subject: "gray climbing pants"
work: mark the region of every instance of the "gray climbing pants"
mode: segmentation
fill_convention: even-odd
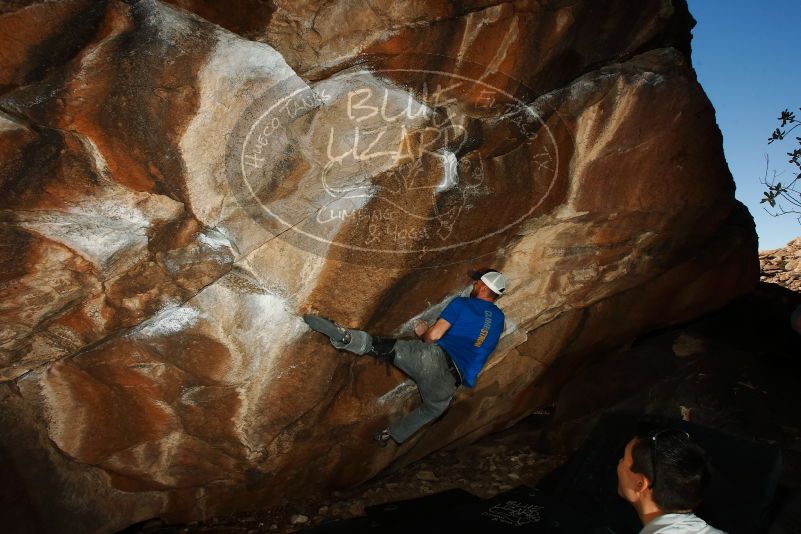
[[[424,426],[438,417],[448,408],[457,388],[455,379],[449,370],[445,353],[438,345],[420,340],[399,340],[395,344],[395,352],[394,365],[404,372],[416,383],[422,402],[417,408],[389,426],[389,433],[396,442],[402,443]]]

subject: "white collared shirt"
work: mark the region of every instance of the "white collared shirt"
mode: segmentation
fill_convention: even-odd
[[[668,513],[657,517],[645,525],[639,534],[725,534],[724,532],[713,527],[707,524],[704,520],[692,513]]]

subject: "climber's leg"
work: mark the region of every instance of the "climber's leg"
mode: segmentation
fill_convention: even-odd
[[[448,369],[446,357],[441,347],[418,340],[398,340],[395,346],[396,356],[393,363],[415,381],[422,399],[422,404],[404,417],[390,425],[388,432],[396,442],[402,443],[424,426],[438,417],[447,409],[457,388],[454,378]]]
[[[391,424],[388,430],[389,434],[397,443],[401,444],[418,431],[418,430],[444,413],[451,403],[452,394],[444,398],[438,400],[424,399],[422,403],[414,410],[401,419]]]
[[[457,385],[447,366],[446,356],[439,346],[418,340],[398,340],[391,338],[374,337],[364,331],[344,328],[325,318],[306,314],[303,319],[314,330],[327,335],[334,347],[352,352],[358,355],[370,354],[380,360],[391,363],[406,373],[416,384],[422,399],[422,404],[402,419],[394,423],[387,429],[378,433],[376,438],[383,446],[387,434],[398,443],[402,443],[423,426],[441,415],[448,407],[456,389]]]

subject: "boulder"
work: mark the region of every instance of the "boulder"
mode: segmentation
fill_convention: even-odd
[[[593,356],[653,328],[684,321],[722,306],[757,283],[759,271],[753,220],[735,196],[712,106],[698,83],[689,57],[692,19],[683,0],[603,1],[432,2],[311,3],[240,0],[223,9],[199,0],[83,1],[6,3],[0,13],[0,44],[14,53],[0,56],[0,213],[5,253],[0,260],[0,440],[10,484],[23,485],[26,506],[43,530],[108,532],[154,517],[183,522],[358,484],[387,468],[510,426],[553,398],[562,384]],[[461,389],[447,414],[402,447],[376,448],[370,434],[419,403],[415,387],[401,372],[339,352],[305,327],[300,315],[315,312],[380,335],[409,336],[414,317],[432,318],[467,283],[466,270],[491,265],[505,272],[510,291],[498,302],[508,318],[502,340],[474,389]]]

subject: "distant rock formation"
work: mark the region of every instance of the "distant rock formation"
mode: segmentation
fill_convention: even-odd
[[[759,251],[760,269],[760,281],[778,284],[794,291],[801,292],[801,236],[788,242],[784,247]]]
[[[71,0],[35,1],[0,3],[0,229],[4,251],[0,258],[0,449],[5,475],[41,530],[108,532],[151,517],[187,521],[359,483],[395,462],[409,462],[449,444],[468,442],[512,424],[552,398],[566,379],[594,355],[652,328],[703,315],[756,285],[759,271],[753,219],[735,197],[712,107],[689,62],[691,17],[683,0],[483,1],[454,4],[443,1],[226,2],[224,9],[202,0]],[[307,330],[299,315],[313,311],[382,335],[406,335],[413,316],[430,317],[465,286],[467,269],[491,265],[504,271],[510,292],[498,302],[508,316],[505,335],[474,390],[461,390],[447,414],[404,447],[376,448],[370,433],[418,403],[416,391],[400,372],[341,353]]]

